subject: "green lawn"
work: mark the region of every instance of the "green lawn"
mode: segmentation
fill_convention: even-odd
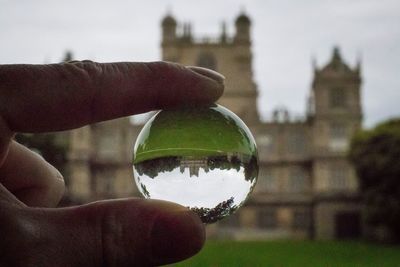
[[[334,241],[330,242],[304,241],[275,241],[255,242],[213,241],[208,241],[203,250],[196,256],[188,260],[172,266],[188,266],[192,267],[201,266],[227,266],[231,267],[238,266],[247,266],[251,267],[256,266],[319,266],[328,267],[357,266],[364,267],[369,266],[378,267],[389,266],[391,267],[400,266],[400,247],[381,246],[368,243],[356,242],[342,242]]]

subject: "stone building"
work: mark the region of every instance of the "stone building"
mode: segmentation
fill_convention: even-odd
[[[180,24],[169,14],[162,21],[162,59],[181,63],[187,65],[198,65],[216,70],[226,75],[226,90],[219,103],[229,108],[243,119],[252,131],[257,142],[259,151],[260,171],[258,183],[248,203],[234,215],[208,228],[209,235],[224,236],[239,239],[270,238],[312,238],[321,239],[350,238],[359,236],[362,232],[357,180],[353,168],[346,159],[346,153],[351,135],[361,127],[362,113],[360,99],[361,76],[359,64],[353,68],[349,67],[342,58],[338,48],[334,48],[330,62],[321,68],[314,65],[314,74],[306,113],[303,119],[292,119],[286,109],[275,110],[271,121],[260,122],[257,109],[257,88],[253,79],[251,41],[251,20],[244,14],[240,14],[235,21],[235,34],[229,37],[224,26],[219,37],[199,39],[192,35],[190,24]],[[75,202],[80,202],[112,197],[124,197],[137,195],[133,180],[130,162],[134,140],[143,125],[133,125],[128,117],[91,125],[70,132],[68,197]]]

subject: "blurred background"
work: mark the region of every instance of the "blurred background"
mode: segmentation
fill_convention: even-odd
[[[252,130],[258,143],[260,160],[259,182],[247,205],[233,216],[217,224],[208,226],[209,242],[201,255],[182,265],[251,266],[257,265],[300,266],[308,265],[311,258],[316,261],[316,266],[393,266],[400,260],[398,247],[383,247],[377,244],[398,243],[400,219],[399,127],[399,120],[386,120],[400,116],[400,80],[400,2],[395,0],[279,1],[244,0],[220,1],[131,1],[125,0],[71,1],[16,1],[0,0],[0,64],[45,64],[87,59],[100,62],[165,60],[211,68],[225,74],[227,89],[220,102],[240,116]],[[62,133],[37,135],[25,134],[16,136],[19,141],[35,150],[63,171],[68,189],[62,205],[78,204],[99,199],[138,195],[131,172],[131,157],[133,143],[148,115],[105,122]],[[370,240],[374,243],[365,243],[360,240]],[[288,261],[288,253],[295,256]]]

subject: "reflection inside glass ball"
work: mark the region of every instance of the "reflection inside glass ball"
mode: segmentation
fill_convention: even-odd
[[[158,199],[170,201],[186,206],[197,213],[205,224],[215,222],[235,212],[245,201],[256,183],[258,172],[258,162],[256,146],[253,138],[248,128],[234,113],[219,105],[208,107],[179,110],[171,110],[161,111],[152,117],[141,131],[135,144],[133,166],[135,181],[140,192],[146,198]]]

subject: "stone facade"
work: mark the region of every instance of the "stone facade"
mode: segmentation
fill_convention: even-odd
[[[217,70],[226,76],[226,90],[219,103],[229,108],[243,119],[252,131],[259,147],[260,171],[258,183],[248,203],[233,216],[208,227],[209,235],[242,239],[287,238],[306,238],[327,239],[356,237],[361,234],[360,207],[358,193],[358,184],[353,168],[346,159],[346,153],[351,135],[361,127],[362,114],[360,99],[361,76],[359,64],[351,69],[342,59],[338,48],[334,49],[330,62],[322,68],[314,66],[314,76],[306,113],[303,119],[293,119],[287,110],[281,109],[274,111],[272,121],[260,122],[257,109],[257,88],[252,76],[251,21],[246,15],[242,14],[235,19],[235,36],[228,36],[223,25],[220,37],[198,39],[192,36],[190,24],[179,25],[170,14],[162,20],[162,59],[189,65],[197,65]],[[143,125],[132,124],[127,117],[84,127],[70,132],[70,138],[68,196],[73,202],[84,202],[104,198],[133,196],[137,195],[133,180],[130,163],[134,140]]]

